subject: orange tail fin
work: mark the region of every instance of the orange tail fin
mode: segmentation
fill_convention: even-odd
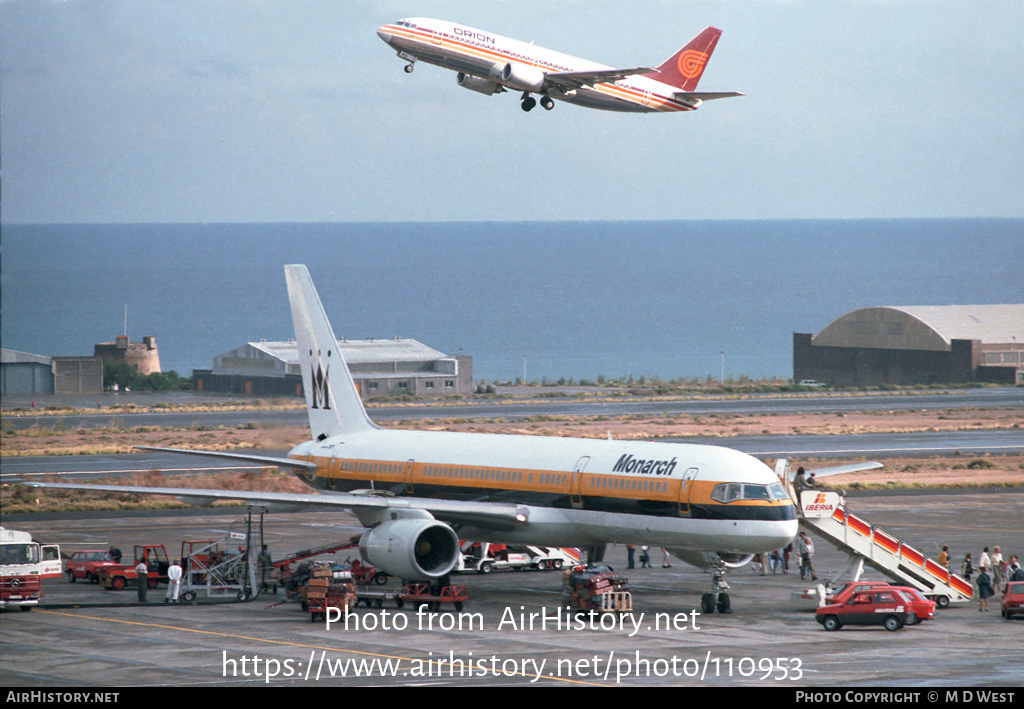
[[[720,36],[722,31],[713,27],[708,27],[657,68],[657,72],[645,75],[651,78],[687,91],[695,90]]]

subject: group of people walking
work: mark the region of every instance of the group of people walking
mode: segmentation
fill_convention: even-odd
[[[1024,571],[1021,567],[1017,555],[1011,555],[1008,561],[1004,559],[999,546],[994,547],[992,553],[986,545],[975,567],[971,553],[966,554],[959,570],[964,579],[970,582],[976,570],[978,575],[974,582],[978,590],[979,612],[989,611],[989,600],[998,592],[1005,593],[1007,584],[1011,581],[1024,581]],[[949,570],[950,554],[948,545],[943,545],[938,562]]]

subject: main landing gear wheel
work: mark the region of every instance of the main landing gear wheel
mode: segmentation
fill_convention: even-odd
[[[536,105],[536,100],[532,97],[528,96],[522,99],[521,106],[523,111],[528,112],[532,110]]]
[[[715,605],[714,595],[710,593],[707,593],[702,596],[701,603],[701,608],[703,613],[708,614],[714,613]]]
[[[553,109],[554,105],[554,101],[548,96],[543,96],[540,100],[540,104],[544,109],[549,111]]]

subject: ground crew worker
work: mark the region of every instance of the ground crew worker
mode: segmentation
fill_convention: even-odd
[[[137,583],[138,601],[143,603],[147,602],[148,582],[149,582],[148,573],[148,567],[144,558],[141,558],[135,569],[137,576]]]

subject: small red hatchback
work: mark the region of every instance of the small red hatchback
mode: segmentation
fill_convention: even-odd
[[[1001,607],[1003,618],[1012,619],[1014,615],[1024,615],[1024,582],[1020,581],[1011,581],[1008,585],[1007,589],[1002,598]]]
[[[844,603],[831,604],[818,608],[816,612],[816,619],[827,631],[835,631],[846,625],[881,625],[891,631],[899,630],[905,625],[913,612],[906,601],[894,588],[884,587],[866,591],[856,592]]]

